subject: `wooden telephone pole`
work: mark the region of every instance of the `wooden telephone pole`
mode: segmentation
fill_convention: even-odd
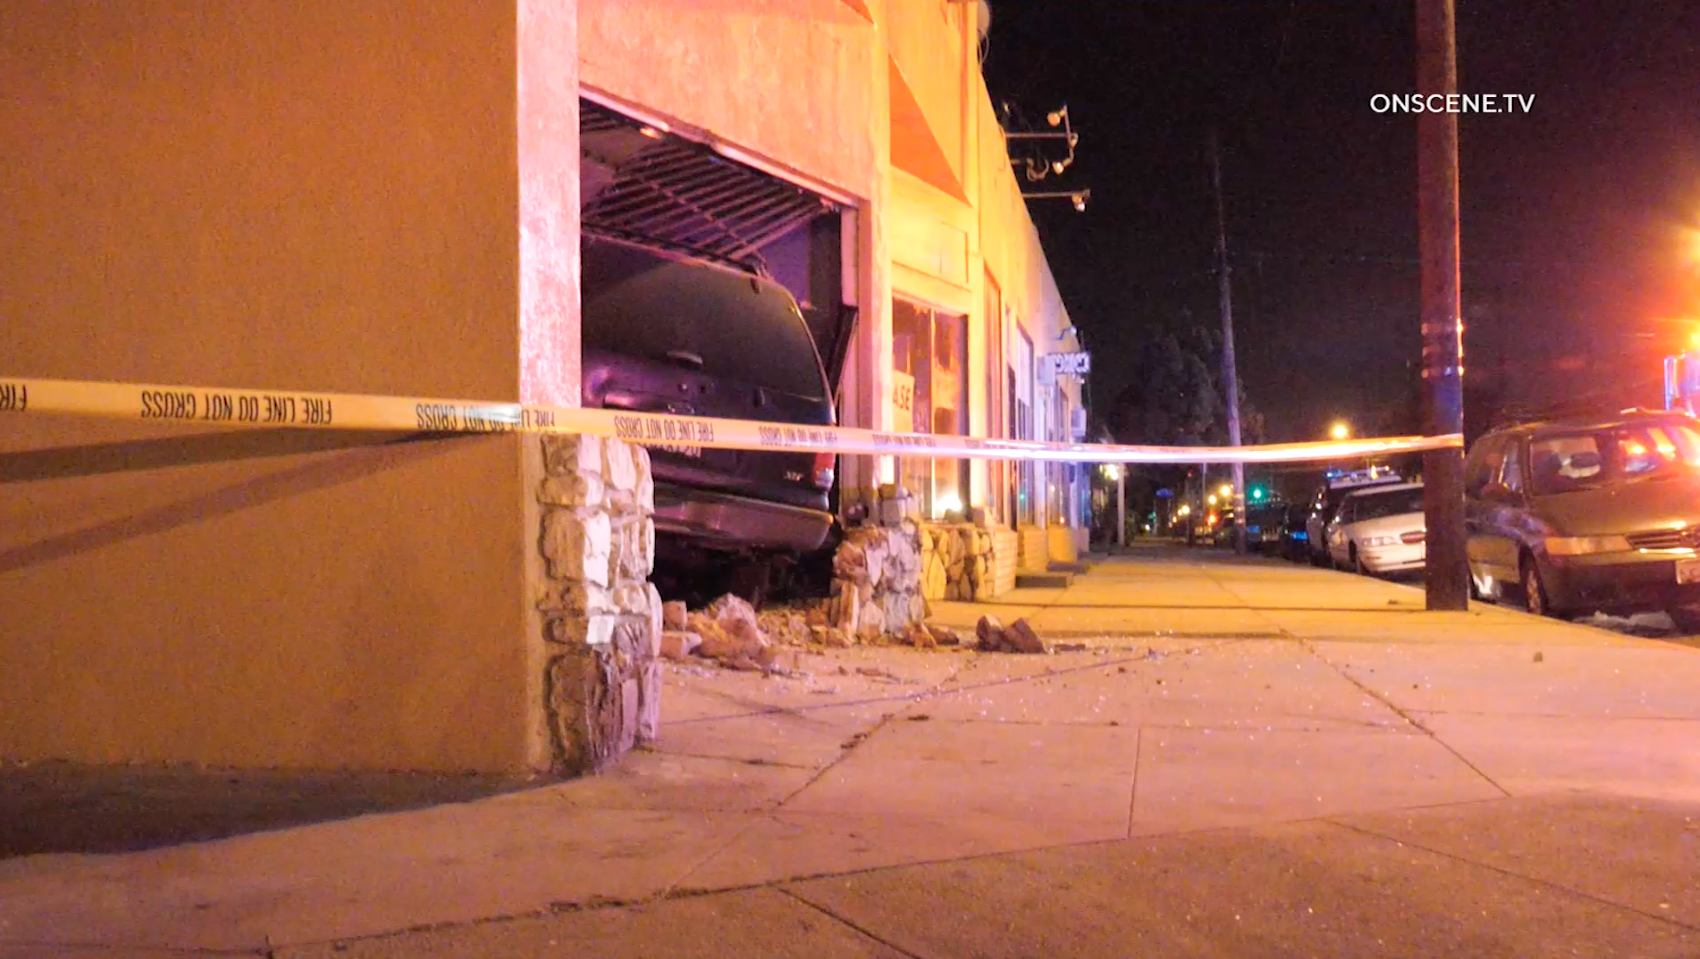
[[[1424,432],[1431,436],[1462,433],[1462,357],[1460,290],[1458,132],[1456,114],[1424,112],[1418,121],[1419,228],[1420,232],[1422,368],[1424,383]],[[1462,610],[1468,607],[1468,576],[1463,491],[1463,452],[1452,448],[1424,453],[1424,506],[1426,530],[1426,605],[1429,610]],[[1457,92],[1454,0],[1417,0],[1418,93],[1447,95]]]
[[[1214,129],[1210,136],[1209,146],[1218,233],[1216,246],[1222,337],[1222,380],[1226,407],[1228,440],[1230,446],[1239,447],[1242,441],[1231,297],[1230,265],[1228,259],[1218,141]],[[1236,462],[1232,464],[1233,500],[1236,518],[1233,543],[1235,553],[1244,553],[1246,549],[1246,501],[1243,463]]]

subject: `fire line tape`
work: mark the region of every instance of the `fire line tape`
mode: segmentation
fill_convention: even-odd
[[[1462,436],[1403,437],[1239,447],[1171,447],[1057,443],[878,431],[846,427],[762,422],[629,411],[392,396],[0,377],[0,414],[64,414],[213,426],[461,433],[576,433],[615,438],[645,446],[686,446],[727,449],[1094,463],[1110,464],[1285,463],[1352,458],[1462,447]]]

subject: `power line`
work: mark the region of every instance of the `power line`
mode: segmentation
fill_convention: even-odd
[[[1281,260],[1301,262],[1370,264],[1375,265],[1420,266],[1420,258],[1413,256],[1396,256],[1383,254],[1269,252],[1260,250],[1246,251],[1246,257],[1258,260]],[[1599,260],[1545,257],[1536,259],[1462,258],[1461,265],[1467,268],[1484,268],[1493,267],[1519,269],[1591,269],[1600,266]]]

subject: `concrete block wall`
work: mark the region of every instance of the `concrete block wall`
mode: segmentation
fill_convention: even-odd
[[[921,532],[919,524],[899,508],[891,511],[897,522],[891,525],[854,527],[848,531],[834,558],[834,575],[828,621],[830,626],[866,636],[901,632],[908,624],[924,619],[927,609],[922,587]]]

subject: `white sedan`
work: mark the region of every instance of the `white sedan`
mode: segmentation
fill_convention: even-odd
[[[1334,567],[1372,575],[1382,575],[1423,570],[1426,557],[1426,537],[1422,483],[1411,483],[1368,488],[1354,492],[1344,498],[1326,530],[1328,552]]]

